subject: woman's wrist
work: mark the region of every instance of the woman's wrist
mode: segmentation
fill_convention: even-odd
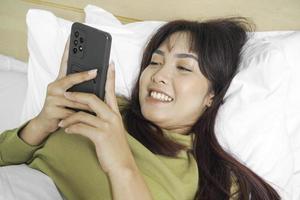
[[[129,179],[135,176],[139,173],[138,168],[136,166],[132,165],[133,166],[123,167],[119,168],[110,170],[107,174],[110,179]]]
[[[137,166],[133,165],[134,166],[126,167],[117,170],[113,170],[109,173],[108,174],[110,182],[111,182],[113,194],[113,199],[116,200],[126,199],[137,200],[143,199],[144,200],[152,200],[152,197],[150,192]]]
[[[29,121],[29,122],[19,133],[19,137],[25,142],[30,145],[35,146],[41,144],[46,137],[48,136],[48,132],[47,134],[40,125],[39,121],[35,118],[34,118]]]

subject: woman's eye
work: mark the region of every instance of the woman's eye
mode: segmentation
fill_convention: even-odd
[[[150,64],[151,65],[158,65],[159,63],[151,61]]]
[[[193,71],[187,68],[182,66],[181,66],[176,67],[180,70],[191,72]]]

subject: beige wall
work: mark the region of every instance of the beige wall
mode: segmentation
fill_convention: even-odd
[[[26,61],[28,56],[26,45],[26,30],[25,17],[26,13],[29,8],[38,8],[50,10],[58,16],[75,21],[83,21],[84,16],[82,8],[88,3],[97,5],[115,14],[115,15],[143,20],[170,20],[180,18],[192,19],[197,20],[215,17],[220,17],[236,15],[240,15],[248,17],[254,21],[257,26],[257,30],[300,30],[300,0],[209,0],[0,0],[0,54],[10,55]],[[129,22],[133,20],[122,17],[123,22]]]

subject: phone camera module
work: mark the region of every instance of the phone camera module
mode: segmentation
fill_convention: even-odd
[[[73,48],[73,53],[76,54],[77,52],[77,48]]]
[[[74,40],[74,45],[77,46],[78,42],[78,40]]]
[[[79,40],[80,40],[80,43],[83,43],[84,41],[84,40],[81,36]]]
[[[79,36],[79,32],[77,30],[75,33],[75,37],[78,37]]]
[[[79,46],[79,51],[82,51],[83,49],[83,47],[81,46]]]

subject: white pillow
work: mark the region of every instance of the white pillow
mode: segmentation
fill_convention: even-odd
[[[272,183],[285,198],[283,199],[288,199],[290,192],[287,186],[293,173],[293,165],[294,159],[287,130],[287,118],[285,112],[286,97],[287,95],[291,70],[289,65],[282,50],[272,43],[257,40],[245,48],[240,66],[239,72],[233,80],[225,96],[225,103],[220,107],[215,128],[218,139],[223,147],[259,175]]]
[[[3,71],[9,71],[22,73],[26,74],[27,72],[27,63],[24,62],[14,58],[13,57],[0,54],[0,70]]]
[[[22,165],[14,165],[10,166],[0,167],[0,199],[4,200],[42,200],[40,199],[47,200],[63,200],[53,182],[48,176],[37,170],[32,169],[23,163]]]
[[[47,85],[54,80],[57,76],[64,48],[70,32],[71,22],[54,16],[53,14],[47,11],[30,9],[26,16],[26,20],[28,31],[28,48],[29,52],[28,71],[28,86],[20,120],[20,125],[37,115],[40,111],[43,105],[46,95]]]
[[[265,38],[271,42],[272,42],[284,51],[287,61],[291,68],[291,75],[289,81],[289,86],[285,104],[282,104],[286,107],[287,125],[287,131],[290,138],[290,142],[291,146],[294,156],[294,173],[292,178],[290,182],[292,189],[293,199],[298,200],[300,199],[300,133],[300,95],[299,91],[300,83],[300,58],[299,54],[300,50],[300,31],[298,31],[285,36]]]
[[[298,92],[300,83],[298,76],[300,75],[300,59],[299,55],[300,49],[300,32],[295,31],[277,35],[271,35],[250,40],[245,50],[240,68],[240,71],[234,79],[226,95],[225,103],[221,108],[218,114],[218,120],[216,126],[218,137],[222,145],[229,151],[235,155],[248,166],[264,178],[278,186],[284,199],[300,199],[300,137],[299,133],[300,129],[300,93]]]

